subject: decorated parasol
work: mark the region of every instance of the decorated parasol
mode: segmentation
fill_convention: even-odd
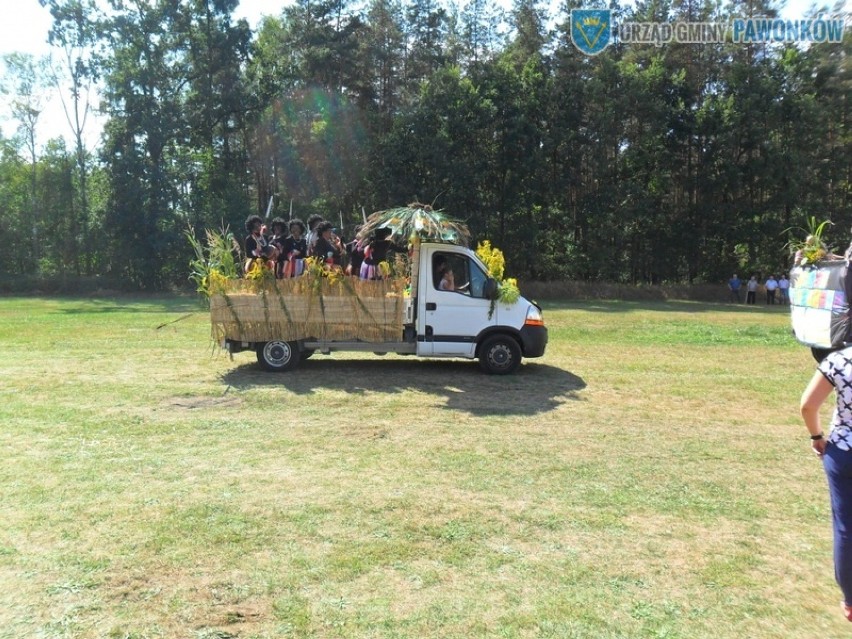
[[[392,235],[400,240],[417,241],[436,241],[468,246],[470,238],[470,232],[465,224],[433,209],[430,205],[412,203],[404,207],[399,207],[377,212],[369,216],[358,234],[358,239],[366,239],[374,235],[379,228],[391,228]]]

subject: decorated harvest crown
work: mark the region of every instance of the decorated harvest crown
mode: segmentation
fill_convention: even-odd
[[[358,239],[366,239],[374,236],[379,229],[390,229],[392,236],[410,241],[414,240],[444,242],[465,246],[469,246],[470,232],[465,224],[449,217],[439,211],[433,210],[431,206],[419,203],[412,203],[406,206],[376,212],[369,216],[358,234]]]

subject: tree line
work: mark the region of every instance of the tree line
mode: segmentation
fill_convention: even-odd
[[[553,16],[536,0],[519,0],[505,13],[484,0],[460,4],[423,0],[298,0],[254,29],[234,16],[236,0],[42,0],[52,13],[52,65],[22,54],[7,56],[3,85],[18,130],[0,133],[0,230],[7,243],[0,255],[0,276],[108,276],[137,288],[158,289],[186,283],[190,250],[183,232],[227,226],[240,238],[244,219],[251,214],[303,218],[318,212],[350,234],[364,213],[421,200],[467,222],[475,238],[490,240],[504,251],[510,273],[529,280],[594,279],[635,283],[720,281],[733,273],[782,271],[790,262],[785,245],[811,217],[835,223],[829,237],[845,248],[852,219],[852,168],[850,40],[806,46],[731,43],[646,45],[613,43],[597,56],[582,54],[571,41],[570,10],[581,6],[570,0]],[[735,1],[723,7],[709,0],[641,0],[634,5],[607,4],[616,20],[714,22],[775,13],[763,0]],[[70,134],[38,147],[40,96],[47,86],[62,93]],[[86,148],[87,116],[97,108],[106,122],[97,149]]]

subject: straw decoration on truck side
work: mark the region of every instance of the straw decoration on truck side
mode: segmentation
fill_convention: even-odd
[[[224,289],[210,296],[210,304],[213,338],[217,341],[227,338],[248,342],[256,342],[274,339],[294,340],[309,336],[325,339],[377,341],[395,340],[401,334],[403,323],[403,302],[405,279],[397,278],[374,281],[359,281],[348,278],[335,282],[308,272],[298,278],[274,281],[258,291],[248,280],[230,280]]]

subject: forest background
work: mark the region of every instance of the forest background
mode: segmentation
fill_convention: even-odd
[[[601,280],[620,283],[696,283],[725,281],[732,274],[781,272],[789,265],[788,240],[802,238],[808,217],[834,222],[830,242],[845,249],[852,220],[852,166],[850,42],[807,45],[720,44],[648,46],[613,44],[597,57],[584,55],[571,44],[569,12],[581,4],[569,1],[552,14],[534,0],[517,0],[507,13],[484,0],[458,4],[425,0],[299,0],[253,28],[234,15],[238,0],[59,0],[40,0],[52,13],[53,64],[25,54],[8,55],[2,84],[18,131],[0,136],[0,284],[94,281],[121,288],[160,289],[186,285],[191,250],[183,232],[228,226],[241,239],[244,219],[251,214],[287,217],[320,213],[350,234],[365,213],[420,200],[467,221],[476,239],[488,238],[505,252],[510,273],[528,280]],[[608,4],[616,21],[727,22],[733,17],[774,16],[777,9],[765,2],[663,1]],[[38,145],[41,95],[51,85],[63,93],[72,135]],[[97,109],[105,126],[95,149],[87,143],[87,112]],[[100,87],[98,105],[90,102],[94,86]]]

